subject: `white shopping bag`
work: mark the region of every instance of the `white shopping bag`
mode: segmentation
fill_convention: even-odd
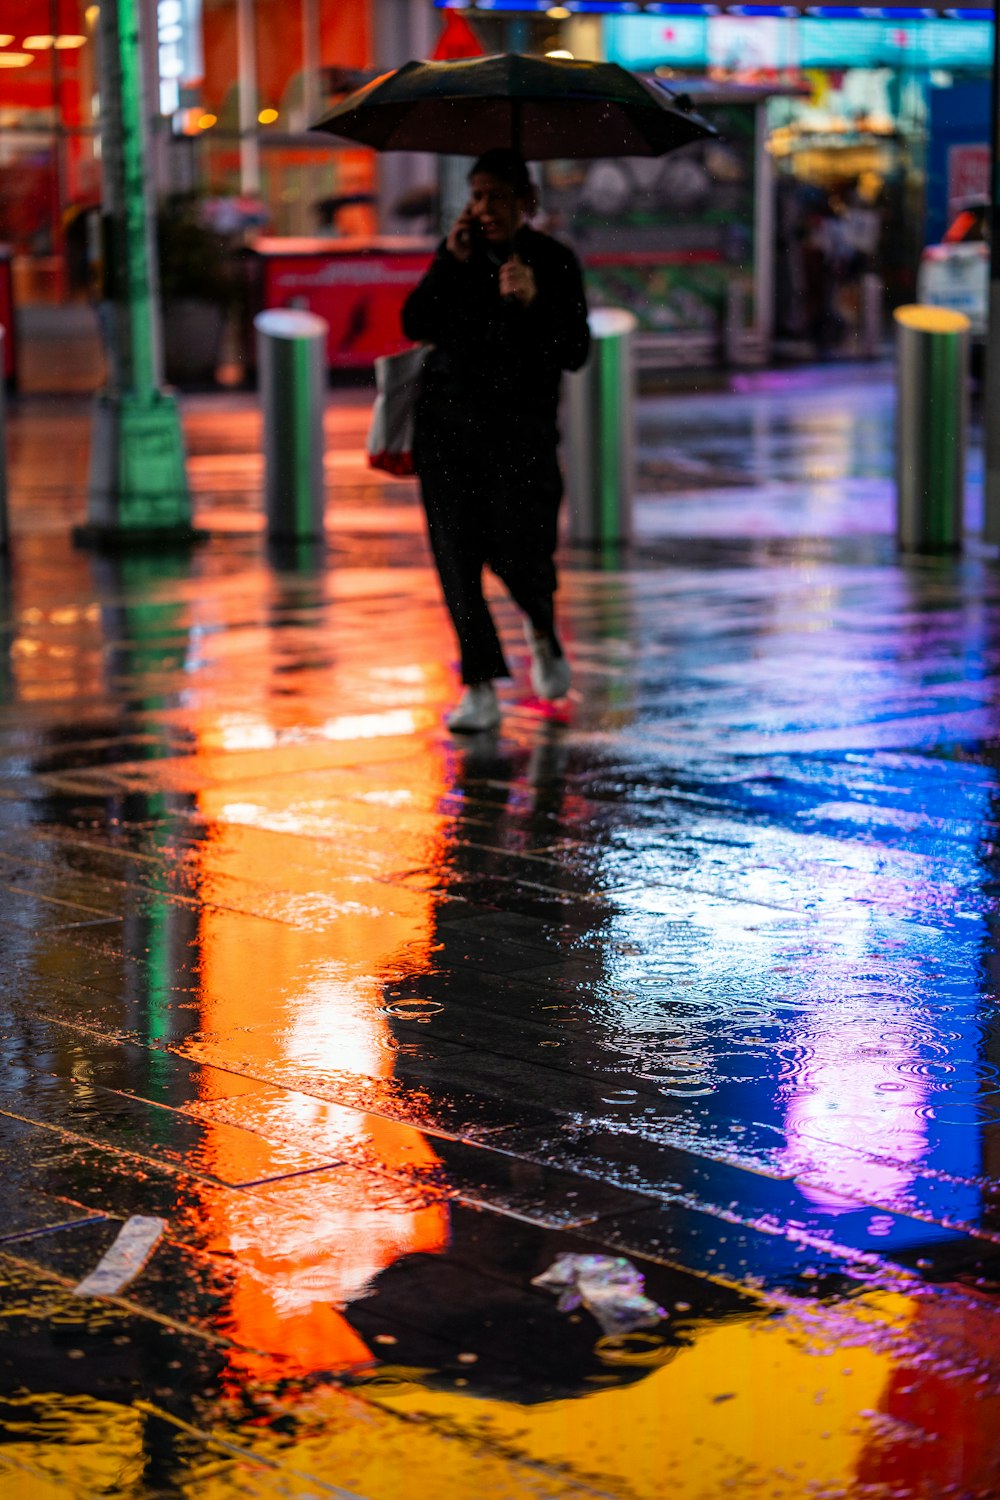
[[[414,409],[421,371],[430,346],[419,345],[401,353],[376,358],[374,363],[377,391],[367,441],[368,462],[370,467],[401,476],[413,474],[413,425]]]

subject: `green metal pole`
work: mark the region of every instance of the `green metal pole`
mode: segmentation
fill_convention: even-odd
[[[158,392],[161,380],[158,318],[154,300],[158,291],[151,207],[147,197],[146,179],[145,120],[138,0],[117,0],[122,124],[120,167],[123,187],[122,220],[126,273],[132,393],[141,400],[151,401]]]
[[[106,279],[102,316],[109,368],[108,383],[95,402],[88,493],[88,522],[75,533],[78,542],[115,547],[194,541],[179,413],[174,397],[162,390],[159,296],[152,197],[148,181],[140,0],[102,0],[99,21],[101,122]]]

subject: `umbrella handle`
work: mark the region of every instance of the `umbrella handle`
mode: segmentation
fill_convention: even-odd
[[[521,112],[521,103],[520,99],[513,99],[512,104],[511,127],[511,148],[519,157],[521,154],[522,127]]]

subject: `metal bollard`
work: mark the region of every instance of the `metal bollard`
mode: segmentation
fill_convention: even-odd
[[[3,377],[6,329],[0,324],[0,552],[6,551],[9,545],[7,474],[6,422],[6,400],[5,383]]]
[[[569,536],[572,541],[589,545],[631,540],[634,481],[634,413],[635,369],[632,344],[637,321],[627,310],[596,309],[589,316],[592,345],[590,357],[583,369],[570,375],[566,382],[566,431],[564,452],[569,508]]]
[[[298,540],[324,535],[324,473],[323,410],[326,379],[325,351],[328,326],[325,320],[304,310],[270,309],[255,316],[257,360],[264,422],[265,504],[268,537],[274,540]]]
[[[897,541],[903,551],[938,552],[960,549],[962,543],[968,400],[968,320],[963,314],[932,306],[915,304],[895,309],[897,368],[896,474],[897,480]]]

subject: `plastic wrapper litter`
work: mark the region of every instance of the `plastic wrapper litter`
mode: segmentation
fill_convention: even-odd
[[[568,1253],[559,1256],[543,1274],[533,1279],[532,1285],[543,1288],[559,1295],[558,1308],[568,1313],[582,1306],[593,1315],[605,1335],[618,1336],[655,1325],[667,1316],[665,1310],[645,1295],[643,1274],[626,1258],[592,1254],[586,1255]]]

